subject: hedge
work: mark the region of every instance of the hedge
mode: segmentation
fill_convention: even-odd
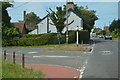
[[[88,43],[90,39],[89,38],[89,32],[86,30],[81,30],[79,33],[79,39],[80,37],[79,42],[82,42],[83,40],[83,43]]]
[[[15,38],[8,40],[10,39],[3,40],[2,44],[3,42],[2,46],[32,46],[47,45],[54,44],[58,44],[58,42],[57,33],[45,33],[47,34],[43,34],[35,35],[37,34],[32,35],[34,34],[30,35],[32,34],[27,34],[19,37],[15,37]],[[89,41],[89,38],[88,31],[84,30],[82,31],[80,31],[79,34],[79,42],[83,41],[85,43]],[[69,31],[69,43],[75,43],[76,41],[76,31]],[[66,35],[64,34],[62,34],[60,40],[61,44],[67,43],[66,42]]]

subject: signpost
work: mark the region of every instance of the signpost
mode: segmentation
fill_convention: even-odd
[[[76,38],[77,48],[79,44],[79,32],[78,34],[79,30],[79,27],[77,26],[76,31],[77,32],[76,35],[77,40]]]

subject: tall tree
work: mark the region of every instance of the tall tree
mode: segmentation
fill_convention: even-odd
[[[110,32],[115,31],[116,30],[117,32],[119,28],[120,30],[120,20],[113,20],[109,27]]]
[[[61,34],[64,27],[66,27],[67,24],[65,24],[66,19],[67,18],[63,17],[64,11],[63,12],[62,7],[56,7],[57,11],[55,12],[51,9],[49,9],[53,12],[51,13],[48,11],[47,11],[50,15],[50,19],[51,19],[53,23],[49,23],[52,25],[55,25],[57,29],[57,32]],[[75,20],[71,21],[68,25],[72,24],[74,21]],[[69,16],[68,15],[68,17],[69,17]]]
[[[3,40],[5,38],[9,38],[7,37],[11,38],[18,34],[19,34],[19,33],[18,29],[12,26],[10,22],[11,18],[8,13],[6,9],[10,7],[14,7],[12,6],[14,5],[8,2],[2,2],[2,34]]]
[[[25,16],[25,23],[27,27],[28,31],[34,30],[37,26],[37,25],[40,21],[41,19],[33,12],[29,13]]]
[[[48,10],[47,12],[50,14],[50,19],[51,19],[53,23],[49,23],[52,25],[56,26],[58,35],[57,35],[59,43],[60,45],[60,36],[64,27],[66,27],[67,24],[65,24],[66,19],[67,18],[63,17],[64,11],[63,13],[62,7],[56,7],[57,11],[55,13],[51,8],[49,9],[53,12],[51,14]],[[68,25],[72,24],[74,21],[75,20],[71,21]],[[60,47],[60,46],[59,45],[59,47]]]

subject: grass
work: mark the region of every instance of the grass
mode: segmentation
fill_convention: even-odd
[[[33,46],[11,46],[1,47],[4,48],[40,48],[53,47],[57,47],[60,45],[57,44],[53,45],[45,45]],[[59,44],[61,45],[60,46],[67,45],[77,45],[75,44]]]
[[[35,71],[32,69],[27,68],[23,68],[18,64],[14,64],[9,61],[4,61],[3,59],[2,64],[2,73],[3,71],[2,76],[4,78],[45,78],[45,75],[40,71]]]
[[[0,80],[2,77],[2,60],[0,56]]]
[[[90,50],[90,49],[83,46],[78,46],[78,47],[74,44],[72,45],[61,45],[56,47],[45,49],[42,50],[45,51],[78,51],[85,52],[83,51],[89,52]]]
[[[82,47],[81,44],[77,47],[77,45],[75,44],[59,44],[61,45],[55,44],[57,45],[47,45],[33,46],[17,46],[5,47],[2,48],[49,48],[47,49],[43,49],[43,51],[80,51],[83,52],[81,51],[85,52],[83,51],[89,52],[91,50],[87,48],[86,49],[83,45]]]

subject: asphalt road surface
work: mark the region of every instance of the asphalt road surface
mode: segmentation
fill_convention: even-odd
[[[118,41],[117,39],[109,40],[99,39],[95,39],[96,45],[95,44],[94,49],[91,56],[89,56],[88,62],[86,66],[86,68],[83,75],[83,78],[118,78]]]
[[[90,46],[91,48],[94,47],[91,53],[81,52],[76,52],[60,51],[56,52],[52,51],[51,52],[46,51],[42,51],[43,48],[4,48],[3,51],[6,50],[7,52],[7,59],[12,60],[12,56],[11,56],[14,50],[16,53],[16,61],[19,63],[21,63],[21,56],[23,52],[25,55],[25,63],[28,64],[44,64],[57,65],[71,67],[71,68],[79,70],[81,73],[80,79],[81,78],[117,78],[118,76],[118,40],[116,39],[111,40],[97,39],[96,37],[95,41],[95,45],[92,45]]]

